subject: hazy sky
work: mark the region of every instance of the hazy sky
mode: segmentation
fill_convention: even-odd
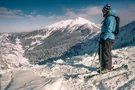
[[[76,17],[81,17],[98,24],[100,24],[103,19],[102,15],[102,11],[101,11],[104,5],[109,4],[111,5],[112,9],[114,9],[117,11],[117,15],[119,15],[121,19],[121,25],[124,25],[130,22],[135,20],[135,0],[0,0],[0,32],[22,32],[29,31],[33,30],[40,29],[44,28],[46,26],[62,20],[73,19],[78,18]]]

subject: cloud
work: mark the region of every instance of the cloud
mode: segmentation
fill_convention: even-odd
[[[0,7],[0,18],[27,18],[37,20],[51,20],[49,19],[54,20],[52,19],[57,20],[63,20],[70,19],[74,19],[78,17],[82,17],[88,19],[89,19],[96,15],[101,15],[101,8],[99,7],[87,7],[79,9],[69,8],[64,8],[62,9],[64,14],[60,16],[61,15],[55,15],[47,16],[38,14],[36,13],[38,12],[34,11],[29,14],[28,15],[24,14],[22,10],[11,10],[7,8],[3,7]],[[51,14],[54,14],[50,12],[48,12]]]
[[[64,9],[63,12],[64,10],[64,15],[62,16],[55,16],[54,18],[58,19],[59,20],[73,19],[78,17],[82,17],[87,19],[90,20],[97,21],[99,23],[103,20],[102,13],[102,7],[98,6],[95,6],[91,7],[93,6],[89,6],[87,7],[78,9],[68,8]],[[115,10],[117,11],[117,15],[119,16],[121,20],[120,25],[122,26],[129,23],[133,21],[135,21],[135,5],[132,5],[125,9]]]
[[[36,13],[38,12],[34,11],[29,14],[28,15],[24,14],[22,10],[15,10],[17,9],[11,10],[9,9],[4,7],[0,7],[0,18],[27,18],[37,20],[43,20],[48,18],[43,15],[38,14]],[[49,20],[51,17],[48,17]],[[37,15],[36,16],[36,14],[37,14]]]
[[[31,15],[33,15],[37,13],[38,12],[35,11],[31,12]]]
[[[33,16],[35,15],[25,15],[25,17],[30,19],[37,20],[42,20],[49,19],[53,16],[49,17],[45,17],[44,15],[38,15],[40,14]]]
[[[31,16],[31,18],[29,15],[29,18],[39,20],[43,19],[46,20],[51,20],[49,19],[54,20],[60,21],[59,20],[75,19],[78,17],[81,17],[92,21],[92,20],[97,23],[99,23],[103,20],[102,13],[102,7],[98,6],[87,6],[89,7],[79,8],[81,9],[69,8],[64,8],[62,9],[64,14],[62,15],[57,15],[47,16],[49,17],[42,15]],[[122,26],[131,22],[135,20],[135,10],[134,12],[135,8],[135,5],[132,5],[125,9],[119,9],[115,11],[117,11],[117,15],[119,16],[121,20],[120,25]]]
[[[102,16],[102,12],[101,7],[95,7],[97,6],[93,7],[87,7],[79,9],[68,8],[64,8],[63,11],[64,11],[64,15],[59,16],[55,15],[54,18],[56,18],[58,20],[72,19],[74,19],[78,17],[80,17],[88,19],[92,18],[96,16]]]
[[[79,9],[78,10],[78,11],[82,11],[82,12],[86,13],[86,15],[90,16],[97,15],[101,15],[102,13],[102,8],[100,7],[95,6],[93,7],[90,6],[85,8]]]
[[[130,6],[129,8],[122,10],[118,10],[117,13],[118,17],[119,16],[121,21],[120,22],[121,26],[122,26],[129,23],[133,21],[135,21],[135,5]]]
[[[89,7],[78,8],[80,9],[76,8],[65,8],[61,9],[63,10],[63,15],[55,15],[55,14],[51,12],[47,12],[51,15],[49,16],[42,15],[38,13],[36,12],[38,11],[34,11],[29,14],[28,15],[24,14],[22,10],[15,10],[17,9],[12,10],[4,7],[0,7],[0,18],[27,18],[35,20],[55,20],[57,21],[70,19],[74,19],[78,17],[80,17],[93,21],[97,23],[99,23],[103,20],[102,13],[102,7],[98,6],[87,6]],[[135,11],[135,5],[133,5],[128,8],[119,10],[118,8],[117,13],[117,14],[120,18],[121,20],[120,25],[121,23],[121,26],[129,23],[130,22],[135,20],[135,14],[134,9]]]
[[[47,18],[43,15],[38,15],[33,18],[37,19],[35,18],[42,20],[42,19],[46,19]]]
[[[0,7],[0,18],[21,18],[21,14],[22,16],[23,14],[21,10],[9,10],[9,9],[4,7]]]

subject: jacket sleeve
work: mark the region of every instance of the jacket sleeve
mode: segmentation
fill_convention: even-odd
[[[104,41],[105,40],[110,36],[108,35],[112,34],[115,22],[115,17],[111,16],[109,16],[108,18],[107,16],[106,23],[106,27],[105,32],[103,36]]]

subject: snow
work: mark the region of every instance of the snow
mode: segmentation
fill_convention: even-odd
[[[97,55],[93,63],[93,66],[91,66],[92,61],[95,54],[91,55],[87,55],[87,54],[80,56],[76,56],[71,58],[67,58],[68,61],[67,61],[60,59],[59,59],[55,61],[51,64],[39,65],[32,65],[24,66],[19,68],[15,68],[11,71],[7,71],[6,73],[2,73],[1,72],[2,76],[1,80],[2,90],[6,89],[11,90],[32,90],[30,89],[37,90],[134,90],[135,88],[135,72],[134,74],[135,68],[135,57],[134,53],[135,49],[135,46],[129,46],[131,47],[127,47],[118,49],[112,51],[113,63],[114,68],[120,67],[123,63],[124,64],[128,65],[129,70],[122,69],[121,71],[117,70],[106,74],[100,75],[102,76],[98,75],[95,77],[93,77],[86,82],[83,77],[83,76],[96,73],[95,72],[95,67],[99,66],[98,56]],[[74,77],[74,75],[78,75],[78,77]]]
[[[0,62],[1,62],[0,65],[0,69],[4,68],[5,69],[11,69],[12,68],[21,66],[26,65],[30,62],[27,61],[29,60],[27,59],[23,56],[24,52],[24,49],[23,51],[22,47],[20,43],[20,40],[18,39],[16,39],[16,44],[14,44],[10,43],[9,39],[7,38],[7,34],[5,35],[4,33],[0,39],[0,44],[1,42],[0,47],[1,47],[0,50],[0,59],[1,57]]]
[[[40,45],[41,43],[41,41],[39,40],[37,40],[34,42],[35,41],[31,42],[31,45],[35,45],[36,44]]]
[[[100,29],[100,27],[94,23],[87,20],[81,17],[78,17],[78,18],[70,20],[66,20],[55,23],[51,25],[47,26],[44,28],[46,33],[44,35],[40,35],[38,34],[34,36],[26,37],[24,38],[27,39],[32,39],[41,38],[42,41],[44,39],[51,35],[52,32],[55,31],[60,30],[62,33],[66,28],[70,34],[71,33],[79,27],[83,25],[88,24],[88,26],[92,29],[95,27],[99,29]]]
[[[68,29],[71,34],[74,30],[75,30],[80,26],[85,24],[89,24],[91,28],[93,28],[92,25],[97,26],[95,24],[87,20],[80,17],[76,18],[78,19],[72,20],[67,20],[58,22],[49,26],[45,27],[48,31],[48,32],[47,36],[51,34],[52,31],[57,31],[55,30],[63,29],[60,31],[63,31],[66,27]]]
[[[53,83],[49,84],[46,85],[46,86],[41,89],[42,90],[60,90],[60,87],[63,79],[61,78],[57,80]]]
[[[94,25],[95,27],[99,28],[96,24],[89,21],[81,17],[79,17],[73,20],[67,20],[58,22],[49,26],[45,27],[46,28],[49,30],[51,30],[51,31],[60,29],[64,28],[68,27],[67,28],[71,29],[71,27],[73,31],[74,30],[76,29],[74,28],[72,28],[72,27],[76,25],[80,26],[85,24],[89,24],[91,27],[92,29]]]
[[[55,61],[55,63],[60,64],[64,64],[65,62],[61,59],[57,59],[59,60]]]
[[[89,24],[91,29],[93,29],[93,25],[94,26],[98,27],[94,24],[96,23],[93,23],[87,20],[80,17],[78,17],[78,18],[71,22],[69,26],[68,27],[70,31],[71,29],[71,32],[79,27],[75,27],[76,25],[79,26],[86,24]]]
[[[80,64],[84,64],[86,66],[91,66],[91,67],[95,66],[95,64],[93,60],[94,56],[92,57],[88,57],[90,56],[86,55],[81,59],[83,60],[77,63]],[[95,59],[96,59],[96,58],[95,57]]]
[[[36,36],[25,37],[25,39],[35,39],[43,36],[41,35],[34,35]]]
[[[65,21],[61,21],[56,23],[49,26],[45,27],[46,28],[49,30],[57,30],[62,28],[66,28],[68,24],[69,25],[72,21],[73,23],[73,20],[67,20]]]

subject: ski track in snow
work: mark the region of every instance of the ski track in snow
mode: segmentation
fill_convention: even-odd
[[[92,67],[90,67],[92,60],[94,56],[94,53],[93,56],[85,55],[81,56],[77,56],[66,60],[61,60],[61,59],[56,61],[52,64],[48,64],[40,66],[36,65],[31,65],[29,66],[16,69],[14,69],[12,73],[8,72],[6,73],[10,75],[3,77],[7,74],[3,74],[3,76],[1,79],[2,86],[2,90],[135,90],[135,72],[134,74],[135,68],[135,56],[133,51],[135,51],[135,47],[126,47],[124,48],[123,48],[115,50],[112,51],[113,61],[114,68],[117,68],[123,64],[127,64],[129,70],[126,70],[124,69],[120,71],[118,70],[111,72],[110,73],[101,75],[101,77],[100,79],[100,75],[94,76],[87,81],[85,82],[83,77],[86,75],[93,74],[95,73],[94,68],[98,66],[98,56],[96,56],[95,60]],[[11,79],[6,79],[6,78],[10,78]]]
[[[11,78],[10,76],[11,79],[9,83],[5,88],[4,90],[8,90],[8,89],[11,85],[13,81],[13,72],[11,70]]]

